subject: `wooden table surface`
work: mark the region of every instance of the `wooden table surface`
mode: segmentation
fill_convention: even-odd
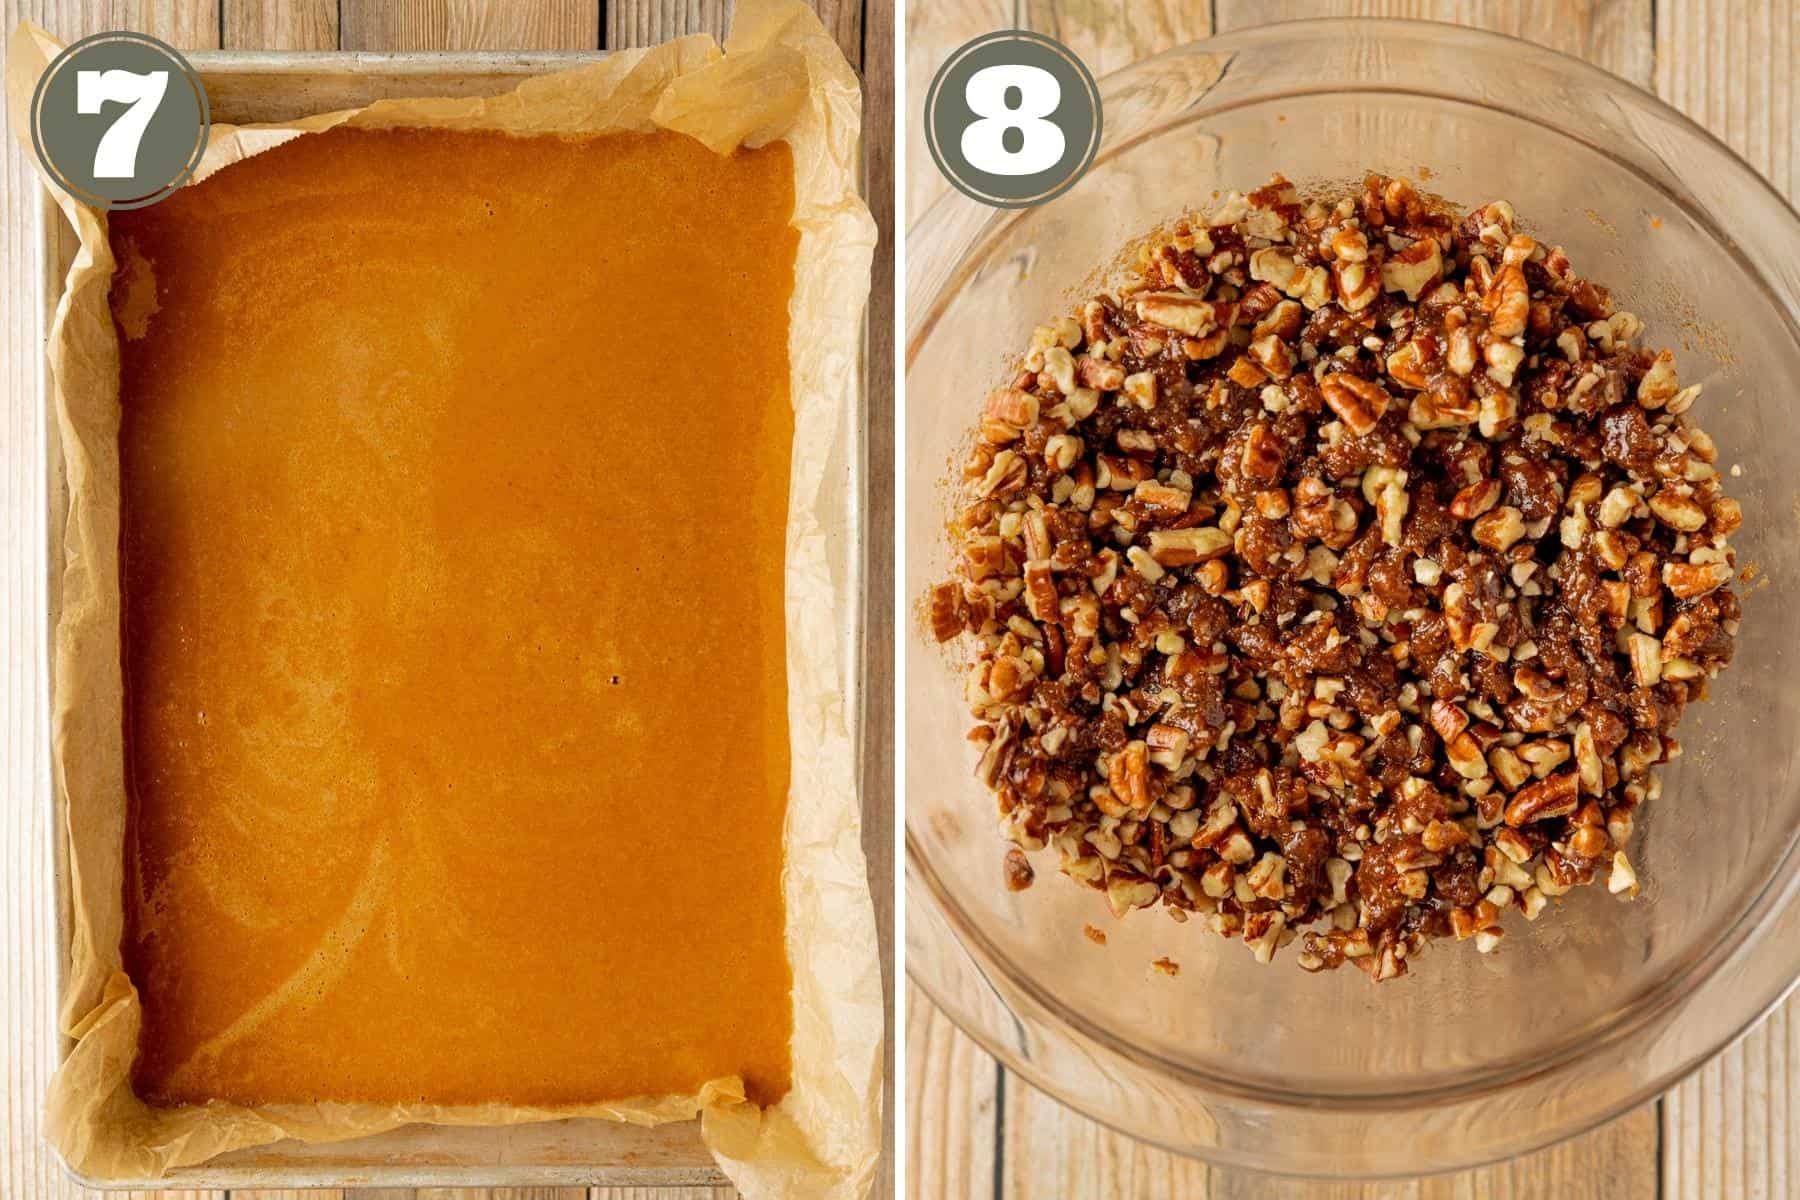
[[[906,1003],[908,1194],[921,1200],[1165,1197],[1314,1200],[1382,1197],[1456,1200],[1800,1200],[1800,997],[1658,1102],[1561,1146],[1481,1170],[1385,1185],[1308,1185],[1215,1169],[1146,1147],[1076,1115],[1000,1067],[909,984]],[[1014,24],[1037,29],[1068,43],[1098,75],[1177,44],[1257,23],[1325,15],[1408,16],[1469,24],[1522,37],[1589,60],[1658,95],[1726,141],[1792,201],[1800,194],[1800,0],[1211,0],[908,0],[904,20],[908,94],[904,110],[912,168],[905,182],[907,221],[913,221],[946,186],[918,153],[924,90],[946,54],[970,37]]]
[[[44,496],[43,437],[36,411],[42,349],[37,319],[41,285],[34,250],[38,179],[8,135],[0,199],[4,217],[0,257],[6,280],[0,303],[5,391],[0,396],[0,1200],[48,1200],[101,1195],[71,1184],[38,1137],[40,1108],[54,1061],[48,847],[45,819],[44,549],[35,533]],[[102,30],[129,29],[151,33],[182,49],[368,50],[593,50],[641,46],[695,31],[722,36],[730,21],[729,0],[4,0],[4,32],[29,19],[68,41]],[[810,0],[868,86],[865,119],[871,206],[882,229],[870,309],[869,530],[892,526],[893,0]],[[874,534],[868,540],[865,656],[870,683],[864,744],[865,841],[883,948],[893,946],[891,701],[892,539]],[[231,1200],[679,1200],[730,1200],[736,1190],[721,1188],[364,1189],[295,1193],[236,1189]],[[170,1191],[123,1194],[148,1200],[226,1200],[224,1192]],[[892,1118],[877,1196],[893,1195]],[[892,1114],[893,1043],[887,1049]],[[893,996],[890,961],[883,980]]]

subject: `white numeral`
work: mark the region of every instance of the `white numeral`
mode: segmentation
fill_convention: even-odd
[[[94,177],[102,179],[129,179],[135,175],[137,155],[143,136],[167,89],[169,71],[154,71],[141,74],[119,69],[102,71],[82,70],[77,72],[77,112],[82,115],[98,115],[107,102],[124,103],[129,106],[102,135],[95,150]]]
[[[1057,77],[1040,67],[1018,64],[988,66],[975,72],[967,82],[966,104],[980,118],[965,128],[960,142],[963,155],[971,165],[989,174],[1011,176],[1035,174],[1055,166],[1063,156],[1066,142],[1061,128],[1044,118],[1056,111],[1062,97]],[[1020,133],[1018,150],[1007,148],[1004,134],[1015,129]],[[1006,103],[1007,90],[1016,88],[1021,102],[1015,108]]]

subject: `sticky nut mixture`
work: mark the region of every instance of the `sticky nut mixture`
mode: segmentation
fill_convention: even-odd
[[[1298,964],[1311,971],[1353,963],[1379,982],[1400,975],[1427,940],[1446,935],[1495,950],[1508,908],[1535,921],[1552,899],[1596,879],[1624,899],[1638,892],[1628,849],[1637,808],[1660,793],[1655,768],[1681,752],[1670,731],[1731,657],[1740,614],[1730,536],[1742,520],[1738,504],[1722,494],[1714,443],[1687,416],[1700,388],[1680,386],[1672,353],[1640,348],[1641,321],[1575,272],[1563,251],[1517,231],[1512,206],[1497,200],[1459,219],[1400,180],[1371,175],[1354,195],[1306,203],[1282,177],[1149,238],[1125,286],[1036,331],[1017,377],[989,395],[966,473],[970,501],[952,523],[959,577],[931,590],[929,619],[940,642],[968,632],[979,644],[966,684],[982,781],[997,794],[1009,888],[1031,886],[1030,852],[1054,846],[1064,873],[1103,892],[1115,916],[1160,903],[1178,921],[1197,916],[1265,961],[1299,937]]]

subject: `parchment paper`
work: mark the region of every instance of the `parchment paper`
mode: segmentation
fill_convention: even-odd
[[[119,631],[119,356],[108,296],[114,266],[102,214],[52,189],[81,240],[47,344],[69,493],[60,617],[54,633],[53,785],[66,820],[72,897],[72,946],[60,1020],[75,1045],[50,1085],[45,1134],[74,1169],[96,1179],[142,1178],[287,1136],[320,1142],[377,1133],[412,1121],[486,1126],[583,1116],[651,1124],[700,1117],[704,1141],[747,1197],[858,1198],[868,1190],[879,1145],[879,1084],[883,1018],[875,930],[860,846],[858,792],[841,683],[839,622],[855,600],[832,582],[826,553],[832,525],[827,456],[851,410],[875,229],[857,190],[860,95],[856,78],[812,12],[791,0],[741,0],[726,48],[698,35],[531,80],[495,98],[390,100],[276,126],[214,126],[195,182],[244,157],[337,125],[498,130],[521,135],[671,130],[689,134],[718,152],[785,139],[793,150],[797,249],[789,338],[795,426],[787,532],[786,601],[792,775],[785,831],[786,944],[793,972],[792,1090],[767,1111],[746,1102],[739,1079],[716,1079],[691,1096],[648,1097],[569,1109],[340,1104],[153,1109],[134,1097],[128,1082],[142,1011],[121,961],[124,792]],[[26,24],[11,39],[5,85],[14,132],[29,147],[29,97],[60,43]]]

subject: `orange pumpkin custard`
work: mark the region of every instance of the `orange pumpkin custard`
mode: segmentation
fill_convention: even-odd
[[[343,1101],[565,1105],[696,1090],[705,1080],[740,1073],[753,1100],[771,1104],[789,1088],[790,974],[784,943],[782,832],[789,772],[783,571],[790,443],[788,312],[796,248],[791,155],[784,144],[721,156],[678,134],[519,138],[483,133],[337,130],[298,139],[232,166],[150,209],[111,215],[122,357],[122,586],[129,813],[124,961],[144,1000],[135,1089],[150,1103]]]

